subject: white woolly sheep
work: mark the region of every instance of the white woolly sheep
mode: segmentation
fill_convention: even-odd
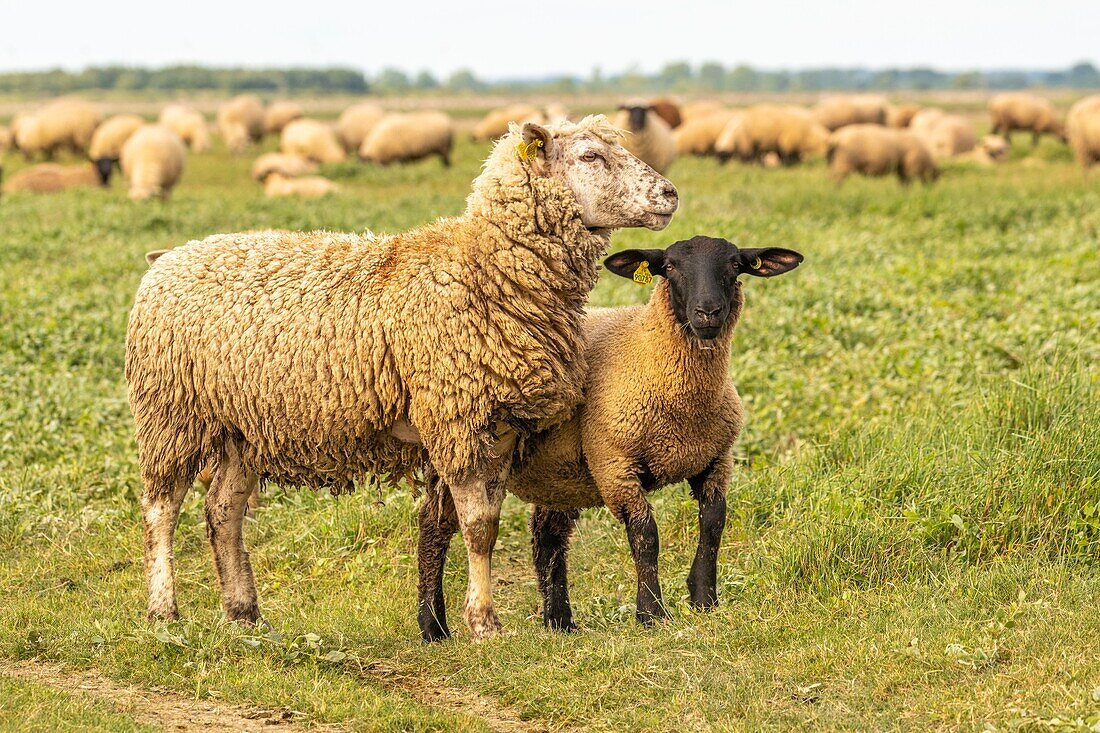
[[[689,118],[685,116],[683,123],[672,132],[679,155],[709,156],[715,154],[715,147],[719,138],[727,127],[743,116],[742,110],[713,110],[708,114]]]
[[[372,102],[362,102],[347,108],[340,116],[336,125],[337,133],[346,150],[350,154],[357,154],[364,141],[374,127],[386,114],[385,110],[379,105]]]
[[[741,118],[722,132],[720,143],[716,141],[715,152],[721,160],[736,156],[740,161],[762,163],[767,154],[774,153],[779,156],[782,165],[791,165],[825,153],[828,143],[828,132],[804,109],[771,105],[757,105],[745,111]]]
[[[912,119],[908,129],[922,139],[935,158],[940,160],[972,150],[976,143],[976,136],[972,124],[964,117],[947,113],[937,109],[925,109],[917,113]]]
[[[247,94],[237,96],[223,103],[217,111],[217,124],[221,135],[230,151],[234,153],[241,153],[251,144],[257,142],[262,138],[264,129],[264,110],[262,102],[255,95]]]
[[[169,128],[161,125],[145,125],[132,135],[123,147],[120,160],[121,169],[129,182],[129,196],[136,201],[156,197],[167,199],[182,174],[186,157],[186,148],[181,138]]]
[[[896,174],[903,185],[915,179],[930,183],[936,179],[939,173],[933,157],[922,139],[915,133],[874,124],[847,125],[831,134],[827,156],[833,176],[839,185],[853,172],[869,176],[880,176]]]
[[[835,95],[824,98],[813,109],[814,118],[830,132],[851,124],[886,124],[889,103],[883,96],[872,94],[858,94],[854,95]]]
[[[254,161],[251,171],[252,178],[258,182],[264,182],[268,175],[278,173],[285,177],[290,178],[300,177],[314,173],[318,168],[317,164],[301,156],[278,153],[267,153],[260,156]]]
[[[1092,95],[1076,102],[1068,113],[1066,125],[1067,137],[1079,164],[1087,171],[1091,166],[1100,161],[1100,95]]]
[[[286,100],[278,100],[271,103],[266,109],[264,115],[264,134],[281,134],[287,125],[296,120],[301,119],[304,115],[304,110],[299,103]]]
[[[567,554],[569,537],[581,509],[605,506],[624,524],[637,575],[637,618],[644,623],[666,616],[657,570],[659,539],[647,493],[687,479],[699,507],[699,542],[688,580],[691,606],[704,611],[717,604],[717,557],[726,516],[725,498],[733,467],[731,448],[743,425],[743,407],[729,373],[732,334],[744,308],[740,275],[771,277],[796,268],[803,258],[796,251],[774,248],[741,250],[724,239],[697,237],[663,249],[629,250],[610,256],[604,265],[612,273],[631,279],[642,266],[659,278],[648,305],[589,310],[585,323],[587,374],[584,391],[587,398],[568,422],[530,439],[522,466],[510,477],[507,490],[535,506],[532,521],[532,545],[546,626],[566,630],[574,628],[567,587]],[[433,589],[444,558],[438,547],[421,543],[420,588]],[[447,540],[430,526],[424,529],[437,545]],[[435,598],[421,599],[420,605],[431,605]]]
[[[716,112],[725,111],[726,109],[723,105],[715,101],[709,100],[703,100],[685,104],[680,107],[681,124],[705,117],[707,117]]]
[[[264,184],[265,195],[269,198],[293,197],[311,199],[319,198],[339,192],[339,187],[334,182],[321,176],[310,176],[290,177],[276,171],[269,174],[266,178]]]
[[[180,104],[173,104],[164,108],[159,117],[159,124],[172,129],[185,142],[192,152],[199,153],[209,150],[210,146],[210,134],[208,125],[203,115],[193,108]]]
[[[146,272],[136,295],[127,333],[126,375],[139,452],[150,617],[178,617],[172,566],[172,539],[182,500],[203,465],[216,467],[206,501],[208,530],[227,616],[250,624],[260,620],[255,584],[241,534],[245,502],[259,480],[348,491],[355,479],[404,477],[430,466],[448,486],[469,554],[469,584],[464,616],[475,638],[492,634],[501,628],[492,604],[490,564],[507,474],[519,441],[566,418],[580,400],[585,368],[580,320],[612,230],[623,227],[664,228],[678,204],[675,187],[617,144],[618,131],[599,116],[550,129],[528,124],[499,140],[472,188],[465,213],[392,236],[285,232],[217,235],[167,252]],[[430,640],[448,635],[443,607],[420,607],[421,633]],[[435,512],[426,501],[421,514]]]
[[[128,114],[123,114],[110,117],[98,127],[93,135],[88,151],[88,157],[97,167],[105,185],[109,182],[110,176],[114,166],[118,164],[123,146],[132,134],[145,124],[145,120],[136,115]]]
[[[13,135],[10,129],[0,124],[0,156],[12,148],[13,142]]]
[[[90,163],[68,166],[51,163],[42,163],[22,169],[10,177],[3,185],[3,193],[11,193],[19,191],[34,193],[51,193],[73,188],[102,186],[106,184],[96,166]]]
[[[887,108],[885,124],[890,127],[898,129],[908,128],[913,118],[921,109],[918,105],[906,104],[901,105],[891,105]]]
[[[522,124],[526,122],[535,122],[543,125],[545,121],[542,111],[534,105],[523,103],[519,103],[491,110],[474,126],[471,134],[474,141],[485,141],[494,140],[507,133],[511,124]]]
[[[337,136],[335,130],[328,124],[313,119],[300,119],[290,123],[283,129],[280,141],[280,149],[283,153],[300,156],[318,163],[333,163],[345,161],[347,155]]]
[[[81,100],[64,98],[53,101],[30,115],[22,116],[16,128],[16,145],[28,160],[39,154],[51,160],[59,150],[66,149],[80,155],[85,155],[95,130],[103,118],[98,110],[90,104]]]
[[[670,127],[651,105],[643,101],[634,101],[621,106],[612,123],[628,133],[623,139],[623,146],[658,172],[664,174],[677,157],[677,147]]]
[[[1064,142],[1066,138],[1063,123],[1057,112],[1049,100],[1027,92],[1008,92],[995,95],[990,101],[988,107],[991,117],[993,133],[1003,135],[1011,144],[1011,134],[1015,131],[1031,131],[1033,146],[1037,145],[1041,135],[1050,134]]]
[[[387,115],[376,125],[360,147],[359,156],[364,160],[383,165],[398,162],[411,162],[435,155],[440,157],[445,167],[449,167],[453,136],[453,123],[449,116],[442,112],[429,111]]]
[[[1010,146],[1002,136],[990,134],[982,137],[972,150],[955,156],[958,160],[974,162],[987,167],[1006,160],[1010,151]]]

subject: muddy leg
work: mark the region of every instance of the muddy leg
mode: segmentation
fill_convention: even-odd
[[[698,610],[709,610],[717,605],[717,560],[726,518],[726,492],[731,466],[731,460],[728,454],[715,460],[701,473],[689,479],[692,494],[699,504],[699,540],[697,550],[687,581],[691,605]]]
[[[251,625],[260,620],[254,577],[243,536],[243,523],[248,499],[258,484],[258,476],[245,469],[235,445],[229,445],[219,461],[206,497],[205,512],[207,523],[207,535],[213,551],[215,567],[222,593],[223,605],[228,619]]]
[[[536,506],[533,511],[531,523],[532,531],[532,546],[539,590],[543,599],[543,622],[549,628],[567,631],[575,630],[568,594],[567,567],[567,557],[569,540],[579,514],[577,511],[558,511]]]
[[[424,642],[438,641],[449,637],[443,589],[443,574],[449,542],[459,526],[453,500],[447,487],[437,481],[430,485],[420,507],[419,518],[418,562],[419,568],[418,599],[418,621]]]
[[[174,585],[174,569],[173,538],[183,500],[192,483],[191,477],[176,476],[156,480],[146,477],[141,502],[144,530],[144,561],[148,595],[148,615],[150,619],[159,618],[173,620],[179,618]]]
[[[501,625],[494,608],[492,594],[491,559],[497,537],[500,511],[504,496],[504,488],[499,482],[479,478],[455,484],[451,489],[458,520],[468,552],[469,572],[468,587],[464,610],[464,618],[475,639],[487,638],[500,631]]]
[[[213,465],[206,465],[199,473],[196,478],[203,486],[204,490],[209,491],[213,478]],[[258,482],[248,499],[247,508],[250,514],[261,508],[260,490]]]

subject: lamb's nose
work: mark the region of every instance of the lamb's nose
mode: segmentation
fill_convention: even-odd
[[[707,322],[708,321],[715,320],[720,312],[722,307],[721,305],[707,304],[696,305],[694,309],[695,315]]]

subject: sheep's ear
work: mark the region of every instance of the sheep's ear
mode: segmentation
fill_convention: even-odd
[[[151,266],[158,258],[170,250],[164,249],[162,250],[157,250],[151,251],[146,253],[145,257],[147,265]]]
[[[528,122],[523,124],[522,131],[523,143],[529,146],[533,143],[536,143],[532,149],[536,155],[542,154],[547,159],[553,154],[554,148],[554,144],[553,137],[547,129],[536,123]]]
[[[797,267],[804,260],[803,255],[795,251],[781,248],[761,248],[757,249],[740,249],[739,254],[741,260],[739,269],[741,273],[762,277],[770,277],[787,272]]]
[[[665,251],[660,249],[633,249],[622,251],[614,254],[605,259],[604,266],[612,273],[628,279],[633,279],[634,275],[638,268],[643,262],[648,263],[648,270],[654,275],[665,276]]]

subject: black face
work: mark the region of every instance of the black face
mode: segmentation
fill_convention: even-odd
[[[803,261],[803,256],[795,251],[780,248],[740,249],[725,239],[698,236],[691,239],[677,242],[664,250],[627,250],[608,257],[604,263],[608,270],[627,278],[633,278],[635,272],[643,262],[647,263],[649,271],[668,280],[672,308],[677,322],[702,340],[711,340],[719,336],[739,300],[737,296],[740,286],[736,279],[743,274],[769,278],[793,269]]]
[[[116,160],[112,158],[100,158],[94,161],[100,181],[101,185],[105,186],[109,185],[109,182]]]
[[[646,127],[646,116],[651,107],[642,105],[628,106],[623,105],[620,109],[629,111],[629,124],[632,132],[641,132]]]

